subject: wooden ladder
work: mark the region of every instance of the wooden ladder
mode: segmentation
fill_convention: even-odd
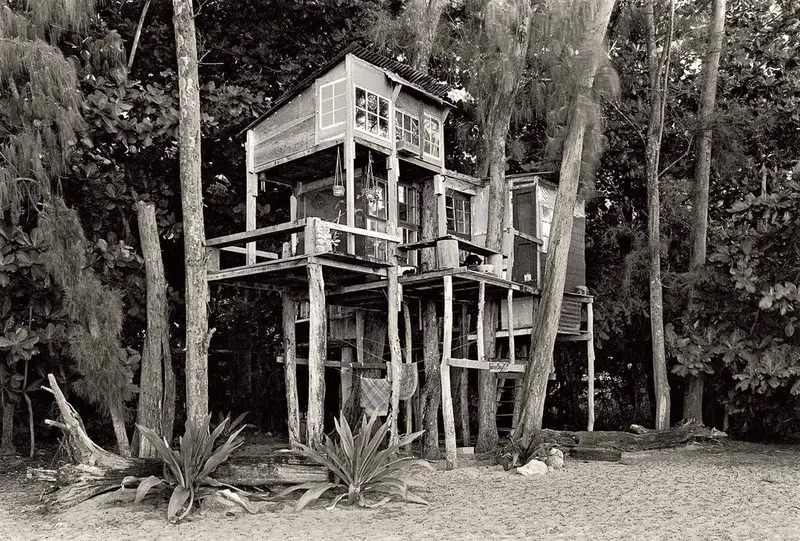
[[[522,383],[521,378],[515,377],[508,377],[507,375],[498,377],[497,382],[497,411],[496,415],[497,421],[497,430],[500,435],[510,436],[516,427],[515,402],[515,398],[520,389]]]

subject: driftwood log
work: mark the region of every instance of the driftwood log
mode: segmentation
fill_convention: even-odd
[[[625,452],[645,451],[673,447],[692,442],[720,443],[727,440],[727,435],[723,432],[702,425],[693,421],[678,424],[670,430],[660,431],[636,428],[637,433],[618,431],[558,431],[545,429],[538,432],[532,441],[530,449],[535,449],[543,445],[555,446],[567,450],[577,447],[590,447],[614,449]]]
[[[126,477],[146,477],[150,475],[162,475],[163,464],[160,460],[123,457],[102,449],[89,438],[77,413],[64,397],[53,376],[49,374],[50,391],[54,396],[62,417],[61,421],[45,421],[49,425],[58,427],[64,432],[66,446],[73,463],[64,465],[56,469],[29,468],[27,475],[29,479],[51,483],[51,489],[42,497],[45,504],[54,509],[69,507],[96,496],[119,488]],[[261,456],[234,456],[226,463],[217,468],[214,478],[224,483],[244,487],[300,483],[310,481],[328,481],[328,476],[326,468],[308,462],[302,456],[290,451],[276,451],[270,454]]]

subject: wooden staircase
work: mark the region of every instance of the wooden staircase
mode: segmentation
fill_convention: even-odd
[[[518,377],[508,377],[510,374],[503,377],[498,377],[497,384],[497,414],[496,412],[498,434],[505,436],[510,437],[516,427],[518,413],[515,409],[515,398],[518,391],[519,393],[522,383],[522,379]]]

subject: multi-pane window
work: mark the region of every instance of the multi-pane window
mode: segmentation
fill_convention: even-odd
[[[446,191],[445,203],[446,211],[446,223],[448,233],[467,238],[471,238],[471,202],[470,195],[450,189]]]
[[[336,81],[320,86],[320,129],[326,129],[344,123],[346,119],[346,79],[341,79]]]
[[[397,143],[403,142],[411,146],[419,148],[420,140],[419,119],[402,111],[396,110],[395,121],[395,132]]]
[[[418,232],[420,228],[420,195],[418,190],[414,186],[403,184],[398,185],[398,222],[400,235],[402,236],[402,244],[408,244],[417,242],[418,238]],[[411,265],[416,265],[417,261],[417,252],[412,250],[402,262]]]
[[[386,181],[381,179],[376,179],[376,192],[373,197],[366,198],[365,204],[366,224],[366,230],[386,233],[387,206],[387,195],[388,185]],[[387,259],[387,244],[385,240],[376,239],[367,237],[365,240],[365,255],[384,261]]]
[[[355,124],[356,128],[384,139],[389,140],[389,126],[390,104],[388,99],[358,87],[355,88]]]
[[[419,191],[411,185],[400,184],[398,187],[398,218],[399,222],[416,227],[420,226],[419,211]]]
[[[441,125],[439,120],[426,114],[424,120],[424,143],[423,153],[438,159],[441,153],[441,144],[440,129]]]

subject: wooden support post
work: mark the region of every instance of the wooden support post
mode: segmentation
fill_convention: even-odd
[[[245,207],[246,215],[246,230],[248,231],[256,229],[257,202],[258,188],[258,176],[255,172],[254,160],[255,158],[255,136],[253,130],[248,130],[246,138],[246,203]],[[246,265],[252,265],[256,263],[256,242],[251,242],[246,245]]]
[[[392,380],[391,385],[391,397],[389,418],[390,424],[390,443],[395,443],[399,440],[398,424],[400,400],[399,396],[400,392],[402,355],[400,345],[399,334],[398,315],[400,308],[400,297],[398,281],[398,265],[393,265],[387,269],[388,287],[387,292],[388,310],[388,334]]]
[[[405,363],[411,365],[413,362],[412,333],[410,311],[407,302],[403,301],[402,305],[404,324],[404,335]],[[405,430],[407,434],[413,432],[413,399],[410,398],[405,401]],[[410,444],[405,447],[408,451],[410,448]]]
[[[452,351],[453,309],[453,293],[452,276],[443,277],[444,285],[444,307],[443,330],[443,343],[441,369],[442,411],[445,436],[446,466],[448,470],[454,469],[457,465],[455,426],[449,361]]]
[[[515,338],[514,333],[515,329],[514,320],[513,294],[513,290],[509,289],[507,293],[508,331],[508,358],[512,364],[514,363],[516,354],[515,349]]]
[[[485,361],[485,348],[484,325],[485,292],[485,282],[481,281],[479,284],[478,309],[478,313],[476,326],[477,346],[477,361]]]
[[[296,325],[297,306],[295,300],[285,293],[282,296],[282,314],[285,381],[288,417],[287,422],[290,447],[294,447],[301,442],[298,394],[296,368]]]
[[[456,388],[457,388],[459,422],[462,440],[462,444],[465,448],[470,445],[471,438],[468,393],[468,369],[462,368],[457,371],[458,376]],[[459,354],[461,358],[467,358],[469,350],[468,336],[469,336],[470,319],[467,304],[461,304],[460,325],[460,330],[459,335],[460,341]]]
[[[298,219],[298,205],[297,190],[303,186],[301,181],[296,187],[294,187],[290,196],[290,221],[293,222]],[[290,239],[290,250],[288,255],[284,255],[283,257],[287,257],[297,255],[297,247],[298,241],[296,233],[292,233]]]
[[[307,266],[307,273],[309,285],[309,392],[307,416],[307,444],[314,448],[320,448],[323,437],[324,414],[323,409],[325,393],[325,369],[324,364],[326,357],[326,306],[322,265],[310,262]]]
[[[595,418],[595,403],[594,399],[595,389],[595,368],[594,329],[593,302],[586,303],[587,317],[587,328],[588,332],[587,349],[588,379],[588,431],[593,431]]]
[[[356,355],[357,362],[362,363],[365,361],[364,352],[365,321],[365,315],[363,310],[357,309],[355,313]]]
[[[352,367],[353,357],[353,348],[345,346],[341,348],[341,354],[340,358],[341,362],[340,373],[340,418],[343,411],[345,411],[347,403],[353,390],[353,371]]]
[[[344,149],[345,186],[346,190],[346,224],[351,227],[356,227],[355,218],[355,144],[353,136],[355,112],[352,55],[345,56],[346,90],[345,98],[346,108],[345,136],[343,145]],[[355,235],[347,233],[347,254],[355,254]]]

